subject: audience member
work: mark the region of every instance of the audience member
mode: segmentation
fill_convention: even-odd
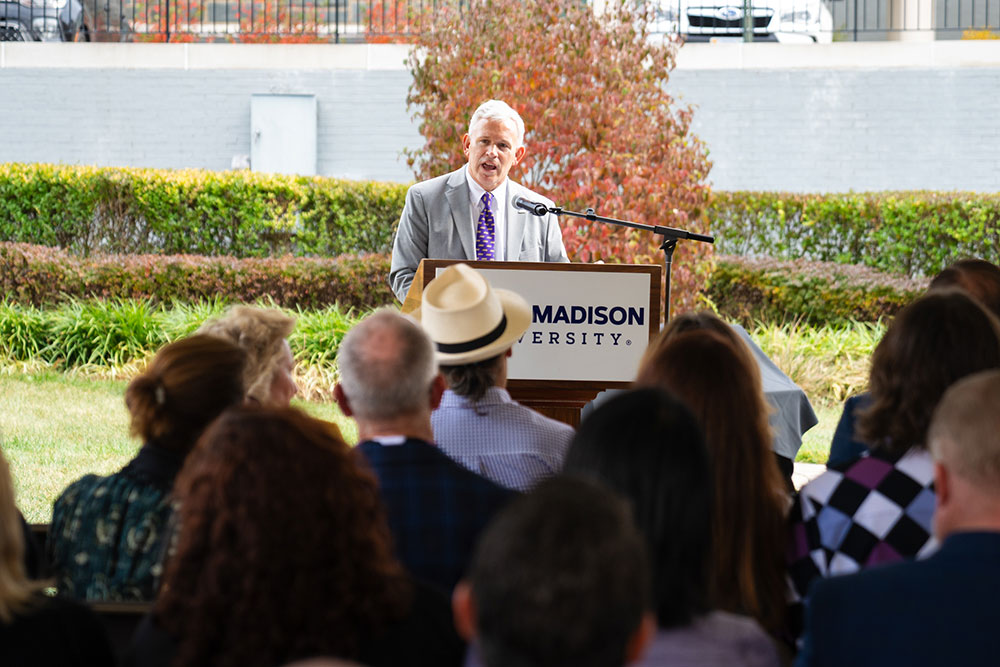
[[[475,638],[487,667],[618,667],[638,660],[655,629],[655,620],[651,611],[649,566],[645,547],[625,504],[609,491],[588,480],[558,477],[541,482],[531,493],[512,502],[489,527],[477,547],[467,580],[458,586],[452,599],[457,627],[468,638]]]
[[[735,328],[710,312],[698,312],[696,313],[685,313],[672,318],[666,325],[661,333],[650,345],[644,354],[644,360],[655,356],[660,348],[665,345],[676,335],[693,330],[709,330],[720,334],[728,340],[741,354],[745,354],[745,365],[756,367],[760,375],[760,366],[751,349]],[[794,491],[792,480],[794,469],[793,459],[774,451],[774,456],[786,484],[786,490],[790,493]],[[781,417],[777,403],[772,404],[769,400],[772,414]],[[772,450],[775,446],[774,441],[776,436],[772,432]],[[802,435],[797,431],[793,432],[798,436]]]
[[[21,516],[15,506],[13,484],[6,459],[0,451],[0,665],[10,666],[69,667],[113,666],[115,662],[110,642],[99,620],[86,608],[72,601],[47,597],[42,592],[47,582],[29,580],[25,566],[25,547]]]
[[[298,390],[293,378],[295,362],[287,339],[296,324],[294,318],[277,309],[246,306],[234,306],[222,317],[205,322],[197,333],[218,337],[235,344],[245,351],[248,359],[245,371],[244,382],[248,400],[264,406],[286,407]]]
[[[953,263],[938,274],[930,283],[929,290],[934,291],[945,289],[959,289],[980,302],[991,313],[1000,318],[1000,267],[980,259],[965,259]],[[871,399],[869,392],[865,392],[848,398],[845,403],[842,415],[835,429],[827,465],[832,466],[848,463],[868,450],[868,445],[859,439],[856,429],[856,415],[870,407]]]
[[[930,293],[902,310],[893,320],[873,355],[870,375],[871,407],[859,415],[858,432],[873,446],[869,454],[849,463],[833,466],[802,488],[791,513],[792,523],[790,573],[798,594],[804,598],[813,579],[854,572],[880,564],[925,557],[937,547],[930,530],[934,508],[933,465],[927,449],[927,431],[934,408],[949,386],[967,375],[1000,366],[1000,323],[978,303],[957,290]]]
[[[463,263],[447,268],[425,288],[418,317],[437,349],[437,359],[448,385],[439,406],[431,415],[436,444],[443,452],[470,470],[512,489],[527,490],[541,479],[559,472],[573,433],[572,427],[544,416],[514,401],[506,390],[507,360],[512,355],[512,346],[531,324],[531,308],[522,297],[511,291],[493,288],[480,273]]]
[[[469,471],[445,455],[433,443],[431,413],[439,404],[446,385],[436,368],[432,343],[416,322],[386,309],[370,316],[351,329],[341,343],[338,354],[339,381],[334,395],[343,413],[356,419],[360,443],[356,449],[376,473],[399,557],[413,575],[450,591],[463,573],[479,533],[498,509],[510,499],[512,492]]]
[[[703,430],[711,463],[714,492],[711,517],[710,606],[715,609],[753,617],[774,637],[783,637],[787,592],[785,573],[785,513],[788,503],[785,485],[771,451],[771,433],[768,422],[769,409],[763,395],[759,371],[744,346],[737,346],[727,337],[713,330],[700,329],[675,334],[646,359],[638,373],[637,386],[663,388],[681,400],[692,411]]]
[[[405,665],[460,665],[463,647],[452,626],[447,599],[437,591],[412,583],[391,553],[389,533],[373,475],[360,465],[350,449],[328,425],[291,408],[258,408],[246,406],[228,411],[206,431],[178,477],[175,489],[180,529],[177,550],[167,562],[163,585],[152,615],[146,617],[134,637],[131,663],[142,666],[177,665],[265,667],[317,656],[344,657],[374,667]]]
[[[933,532],[942,543],[939,551],[925,560],[898,564],[816,583],[808,606],[806,638],[798,664],[805,666],[877,665],[898,664],[910,667],[936,667],[941,665],[990,666],[998,663],[996,629],[1000,623],[1000,571],[996,568],[1000,557],[1000,370],[976,374],[954,384],[946,393],[935,411],[927,439],[933,458],[937,505]]]
[[[26,573],[29,579],[39,579],[47,574],[48,568],[43,551],[32,532],[31,528],[19,510],[17,513],[18,520],[21,525],[22,533],[24,541],[24,560]]]
[[[591,476],[629,500],[639,528],[650,548],[652,572],[652,595],[659,629],[641,665],[681,665],[689,667],[732,666],[776,667],[780,664],[775,644],[753,619],[713,609],[709,596],[709,559],[711,554],[713,483],[708,454],[701,430],[689,410],[661,389],[639,389],[615,397],[595,410],[582,424],[567,456],[565,473]]]
[[[131,431],[144,442],[136,457],[118,472],[106,477],[90,474],[71,484],[55,502],[47,546],[51,566],[60,595],[89,600],[151,600],[155,595],[155,584],[172,511],[170,493],[177,472],[204,428],[225,409],[243,400],[243,373],[246,355],[236,346],[213,337],[196,335],[165,346],[156,355],[145,372],[130,383],[124,397],[131,416]]]

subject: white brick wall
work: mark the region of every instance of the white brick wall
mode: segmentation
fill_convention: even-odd
[[[228,169],[234,155],[250,153],[249,107],[253,93],[309,93],[318,99],[319,173],[347,178],[407,181],[413,178],[400,153],[406,147],[419,147],[422,140],[404,104],[410,77],[403,64],[405,49],[391,45],[251,46],[242,45],[0,44],[0,161]],[[694,130],[708,146],[714,165],[710,178],[716,188],[803,191],[925,189],[997,191],[1000,172],[1000,127],[995,118],[996,100],[1000,98],[1000,48],[983,43],[843,44],[801,47],[774,45],[701,45],[684,47],[668,87],[682,102],[696,104]]]

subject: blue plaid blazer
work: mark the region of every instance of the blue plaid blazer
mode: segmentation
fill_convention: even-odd
[[[374,441],[363,442],[356,447],[377,477],[398,557],[414,576],[450,592],[464,573],[479,535],[493,516],[516,494],[468,470],[448,457],[432,444],[421,440],[410,438],[400,445],[384,445]]]

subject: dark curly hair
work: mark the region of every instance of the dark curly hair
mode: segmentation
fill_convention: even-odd
[[[932,291],[900,311],[895,317],[873,353],[869,382],[872,399],[871,406],[858,414],[857,429],[859,437],[873,447],[894,456],[901,456],[912,447],[923,448],[934,408],[950,385],[968,375],[1000,366],[1000,322],[976,300],[959,290]]]
[[[180,530],[176,552],[167,562],[163,586],[154,611],[157,621],[178,642],[175,665],[268,666],[315,655],[356,658],[362,638],[406,614],[413,594],[406,574],[392,555],[389,531],[373,474],[361,465],[350,449],[326,424],[293,409],[240,408],[227,412],[205,432],[180,473],[175,486]]]

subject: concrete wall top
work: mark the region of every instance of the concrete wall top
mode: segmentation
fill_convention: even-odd
[[[21,68],[226,70],[405,70],[410,46],[391,44],[260,44],[22,43],[0,42],[0,68]],[[979,41],[893,42],[864,42],[805,45],[725,43],[721,44],[688,44],[678,51],[677,70],[733,70],[951,68],[1000,67],[1000,40]]]

